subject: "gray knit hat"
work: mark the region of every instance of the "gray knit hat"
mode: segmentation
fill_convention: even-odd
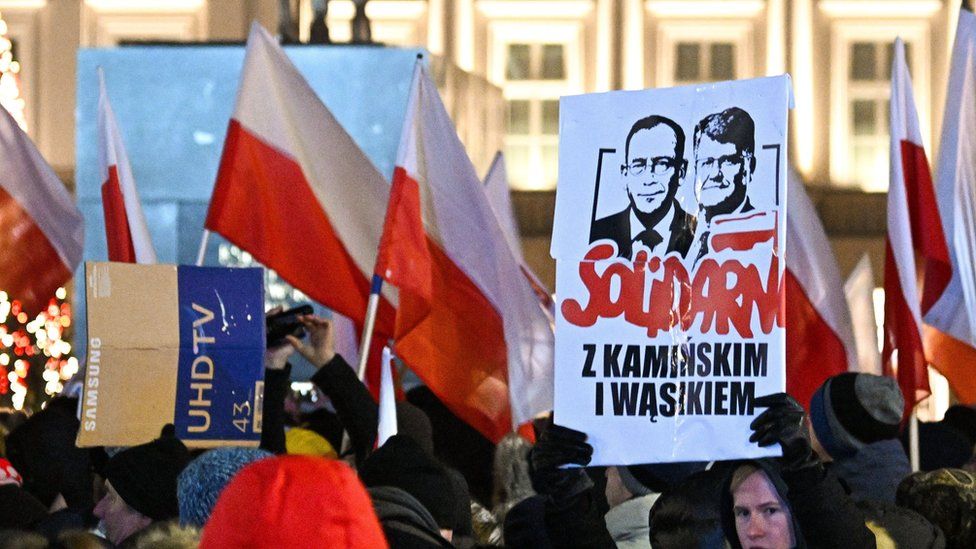
[[[815,434],[823,447],[834,459],[852,455],[868,444],[897,437],[904,409],[904,399],[897,382],[894,378],[869,374],[848,372],[829,378],[817,391],[811,400],[810,418]]]
[[[206,523],[221,492],[239,470],[249,463],[273,456],[269,452],[255,448],[225,447],[207,451],[191,462],[178,477],[178,499],[180,524],[201,527]]]

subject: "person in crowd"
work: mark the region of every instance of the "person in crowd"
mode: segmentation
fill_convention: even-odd
[[[905,401],[894,378],[869,374],[848,372],[830,378],[815,392],[810,405],[810,424],[812,428],[814,446],[823,460],[832,460],[831,470],[850,488],[854,500],[867,500],[893,504],[898,483],[911,472],[906,453],[897,439]]]
[[[529,469],[528,456],[532,446],[525,438],[514,433],[510,433],[503,438],[496,447],[495,452],[493,470],[494,485],[492,503],[492,513],[500,525],[504,524],[506,514],[513,507],[525,499],[535,495],[532,485]]]
[[[203,531],[200,545],[201,549],[224,549],[234,547],[246,547],[254,549],[290,547],[314,548],[383,549],[388,545],[366,490],[354,471],[342,461],[310,456],[289,456],[285,455],[259,460],[248,465],[236,475],[222,492]]]
[[[959,549],[976,547],[976,475],[962,469],[940,469],[928,472],[917,472],[904,479],[897,488],[896,501],[898,506],[913,510],[923,516],[940,529],[944,535],[947,549]]]
[[[177,481],[177,495],[180,524],[201,529],[208,519],[221,492],[239,470],[252,462],[272,456],[270,452],[253,448],[227,447],[209,450],[197,457],[187,465],[179,475]]]
[[[30,530],[47,516],[47,508],[36,498],[22,488],[22,477],[8,460],[0,458],[0,530],[10,529],[17,530]]]
[[[837,479],[826,471],[813,449],[808,436],[808,429],[804,424],[805,412],[797,401],[784,392],[757,398],[754,406],[766,409],[749,425],[753,432],[749,440],[763,447],[779,444],[783,456],[777,460],[747,460],[734,466],[722,492],[722,521],[727,539],[733,549],[748,547],[792,548],[823,547],[876,548],[875,537],[866,524],[864,517]]]
[[[407,391],[407,401],[421,411],[429,420],[432,430],[433,455],[444,465],[461,473],[467,481],[472,499],[486,506],[491,504],[494,483],[493,478],[493,465],[495,445],[475,429],[459,418],[444,405],[442,401],[426,386],[418,386]]]
[[[721,520],[722,483],[729,473],[723,464],[715,463],[710,469],[694,473],[671,489],[665,491],[654,503],[649,516],[649,540],[652,548],[661,549],[676,548],[703,549],[723,547],[725,543]]]
[[[109,459],[106,468],[106,494],[95,507],[94,513],[100,520],[100,527],[109,541],[118,545],[155,522],[172,520],[179,518],[179,505],[177,493],[178,476],[190,461],[190,454],[185,445],[165,429],[163,436],[151,442],[125,449]]]
[[[6,437],[17,427],[28,419],[28,415],[21,410],[17,410],[9,408],[0,408],[0,456],[6,455],[5,444]]]
[[[441,537],[450,542],[459,523],[466,519],[470,530],[470,501],[463,501],[456,484],[447,470],[410,438],[403,435],[395,435],[389,439],[371,455],[359,469],[360,478],[368,488],[390,486],[401,489],[417,500],[429,513],[437,524]],[[394,540],[399,532],[386,527],[393,546],[399,546]]]
[[[24,490],[36,498],[48,509],[49,515],[34,527],[40,532],[51,539],[56,538],[59,532],[74,529],[83,529],[94,524],[92,509],[94,505],[92,462],[89,451],[75,446],[75,441],[80,423],[75,416],[78,400],[74,398],[56,397],[48,402],[46,407],[33,415],[13,430],[6,440],[6,456],[22,477]]]
[[[323,436],[310,429],[302,427],[292,427],[287,430],[286,435],[286,450],[289,455],[307,455],[318,456],[333,459],[338,458],[338,453],[331,443]]]
[[[945,468],[963,468],[973,457],[975,432],[973,423],[975,411],[967,406],[957,405],[947,409],[944,419],[936,422],[919,422],[918,426],[919,470],[928,471]],[[901,433],[901,442],[907,453],[909,445],[908,428]]]

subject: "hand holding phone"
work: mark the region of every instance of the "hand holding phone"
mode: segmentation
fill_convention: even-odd
[[[305,329],[303,324],[299,318],[305,315],[312,315],[314,311],[311,305],[305,304],[285,311],[269,314],[266,318],[266,348],[271,349],[286,343],[286,337],[290,335],[300,339],[305,336]]]

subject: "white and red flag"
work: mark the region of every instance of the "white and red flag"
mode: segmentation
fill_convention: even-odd
[[[942,295],[927,312],[923,311],[925,323],[929,325],[925,332],[925,351],[930,361],[947,379],[961,402],[976,405],[976,145],[976,33],[976,16],[966,8],[960,12],[952,56],[935,188],[951,262],[951,280]]]
[[[407,108],[377,265],[375,272],[400,289],[395,331],[395,352],[453,412],[494,442],[552,407],[552,363],[553,337],[551,327],[505,238],[472,165],[422,61],[418,60]]]
[[[98,131],[99,135],[99,162],[102,181],[102,195],[109,261],[148,264],[156,263],[156,256],[138,195],[123,141],[107,94],[103,71],[99,69]]]
[[[370,289],[370,279],[382,231],[389,184],[333,116],[268,32],[255,23],[250,31],[238,95],[228,131],[205,226],[246,251],[310,297],[362,326]],[[377,325],[377,334],[392,335],[395,292],[385,292],[380,304]]]
[[[522,253],[518,227],[511,203],[511,194],[503,153],[498,151],[484,179],[484,188],[490,205],[496,217],[511,250],[536,294],[541,305],[550,318],[554,318],[554,303],[551,293],[529,267]]]
[[[786,297],[786,390],[806,407],[814,393],[827,378],[847,371],[857,360],[852,324],[837,264],[821,221],[797,174],[789,168],[787,180],[787,198],[789,215],[787,221],[785,293]]]
[[[27,313],[31,316],[46,307],[58,288],[68,281],[81,260],[83,252],[84,224],[82,216],[68,191],[25,133],[6,109],[0,108],[0,212],[0,290],[7,292],[11,299],[18,299]]]
[[[883,375],[880,356],[877,319],[874,304],[874,275],[869,256],[866,252],[851,272],[844,284],[844,290],[851,315],[858,357],[857,365],[851,365],[849,370],[876,375]]]
[[[905,60],[904,42],[895,39],[890,104],[890,176],[888,196],[886,258],[884,275],[885,299],[884,341],[882,351],[882,362],[886,374],[896,376],[905,399],[907,416],[915,404],[930,394],[926,361],[922,341],[922,317],[942,294],[951,276],[948,254],[928,164],[924,150],[908,67]],[[917,272],[923,272],[921,288],[917,280]],[[916,253],[921,263],[916,264]]]

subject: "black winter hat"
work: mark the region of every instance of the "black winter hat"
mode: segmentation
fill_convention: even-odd
[[[50,506],[59,493],[63,495],[69,508],[81,512],[88,512],[93,506],[91,463],[88,450],[76,447],[75,441],[80,423],[70,410],[78,400],[59,397],[51,400],[45,409],[35,414],[12,431],[6,440],[7,457],[23,478],[23,488],[46,506]]]
[[[810,408],[810,420],[817,438],[825,450],[836,459],[853,455],[866,445],[883,440],[898,438],[904,405],[904,399],[896,380],[891,377],[860,373],[849,372],[830,377],[812,396]]]
[[[389,439],[368,458],[359,469],[360,478],[366,487],[390,486],[400,488],[418,500],[431,514],[440,528],[453,529],[457,526],[457,509],[455,488],[447,470],[421,448],[419,444],[405,435],[395,435]]]
[[[140,513],[154,520],[167,520],[180,516],[177,495],[177,481],[179,474],[190,461],[190,453],[182,442],[172,436],[165,436],[151,442],[129,448],[117,454],[110,459],[106,467],[106,477],[124,501],[131,507]]]

